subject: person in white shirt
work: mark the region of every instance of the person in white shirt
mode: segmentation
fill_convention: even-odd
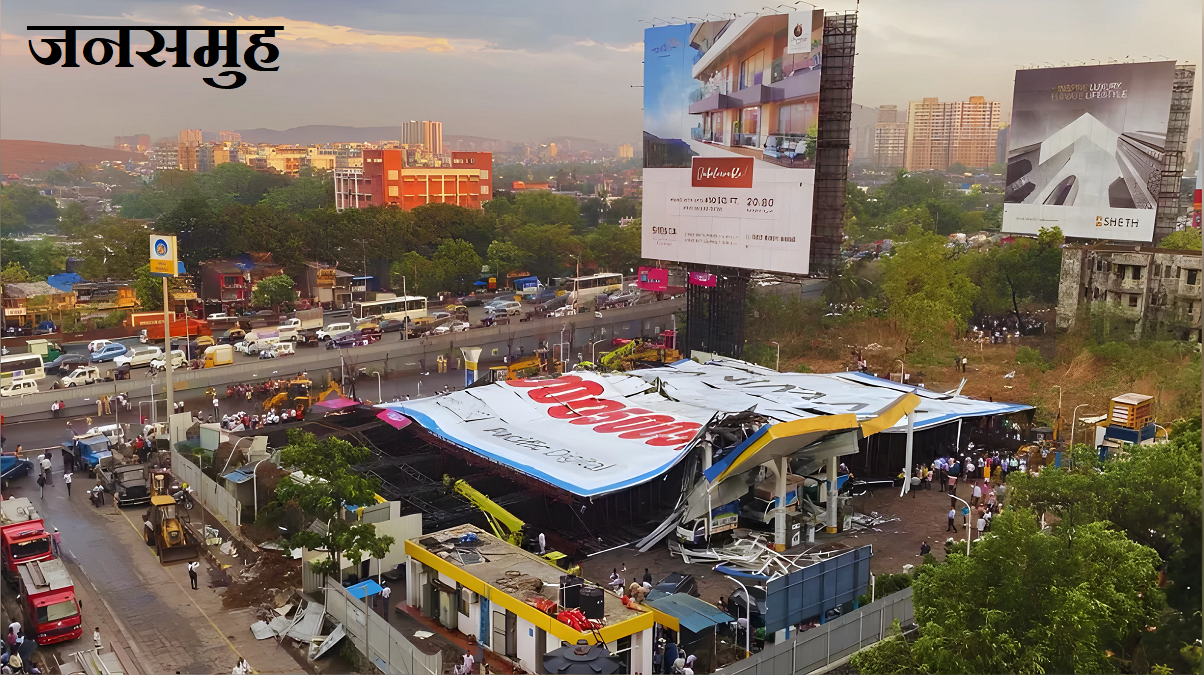
[[[389,609],[389,600],[391,596],[391,588],[388,586],[384,586],[381,591],[380,595],[383,601],[384,616],[387,620]]]
[[[198,589],[198,574],[199,562],[196,561],[188,562],[187,569],[190,580],[191,587],[194,591]]]
[[[546,553],[546,541],[544,533],[540,532],[538,536],[538,541],[540,549],[540,554],[542,555]]]

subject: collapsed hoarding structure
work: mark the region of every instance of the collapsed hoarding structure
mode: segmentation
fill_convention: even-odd
[[[884,433],[905,438],[905,455],[896,458],[895,472],[911,465],[915,432],[975,418],[1012,414],[1029,406],[980,401],[952,393],[942,394],[857,373],[814,374],[780,373],[741,361],[721,359],[702,364],[685,360],[667,366],[616,374],[578,372],[557,377],[481,384],[447,395],[384,405],[415,421],[405,431],[468,463],[477,464],[559,504],[545,507],[548,522],[582,525],[586,531],[626,519],[632,534],[647,534],[647,526],[670,516],[659,529],[666,533],[677,523],[741,497],[760,475],[776,482],[777,507],[784,508],[788,477],[820,472],[822,482],[837,475],[838,457],[854,458],[870,437]],[[824,513],[817,515],[817,523],[836,531],[835,500],[829,500]],[[785,518],[775,518],[776,543],[784,544]]]

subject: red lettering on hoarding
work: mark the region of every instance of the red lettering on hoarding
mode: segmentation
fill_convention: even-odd
[[[696,187],[748,188],[753,187],[753,157],[699,157],[692,157],[691,186]]]
[[[597,433],[615,433],[620,438],[628,440],[646,439],[645,443],[650,446],[678,448],[692,440],[702,425],[692,422],[679,420],[672,416],[637,407],[629,407],[621,401],[595,398],[604,391],[600,383],[585,380],[575,375],[566,375],[553,380],[522,379],[506,382],[512,387],[530,389],[529,396],[535,403],[556,404],[548,408],[548,415],[555,419],[568,420],[571,425],[592,426]]]

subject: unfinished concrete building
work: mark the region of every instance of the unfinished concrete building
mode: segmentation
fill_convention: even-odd
[[[1201,253],[1190,251],[1111,245],[1064,248],[1060,275],[1056,325],[1060,328],[1071,328],[1082,311],[1094,312],[1105,308],[1131,323],[1136,337],[1154,330],[1170,331],[1182,339],[1200,340],[1201,320]]]

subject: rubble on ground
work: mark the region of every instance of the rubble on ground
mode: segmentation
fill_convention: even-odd
[[[264,551],[253,565],[244,569],[233,579],[223,597],[223,608],[227,609],[251,607],[257,605],[271,604],[272,608],[281,606],[289,602],[296,589],[301,587],[301,562],[272,551]]]

